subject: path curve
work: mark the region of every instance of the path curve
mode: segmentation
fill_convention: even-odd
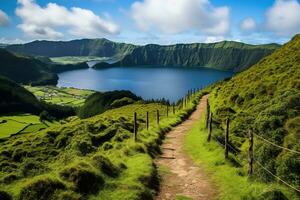
[[[209,178],[199,166],[195,165],[189,156],[183,152],[183,147],[184,137],[187,132],[192,128],[195,123],[199,121],[202,114],[205,110],[208,95],[203,96],[197,108],[188,119],[181,124],[175,127],[173,130],[166,134],[166,138],[163,143],[162,148],[163,154],[154,162],[162,169],[166,169],[170,172],[164,172],[160,174],[162,180],[161,185],[160,191],[155,200],[175,200],[177,196],[181,196],[188,197],[194,200],[210,200],[215,198],[217,194],[215,187],[212,183]]]

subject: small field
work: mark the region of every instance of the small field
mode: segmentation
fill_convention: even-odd
[[[5,116],[0,116],[0,138],[5,138],[15,134],[24,133],[33,133],[54,125],[59,123],[57,122],[50,122],[48,121],[42,122],[39,120],[39,116],[28,114],[17,114],[13,115]]]
[[[29,90],[31,92],[39,99],[46,101],[46,102],[55,104],[73,106],[79,106],[83,105],[87,97],[93,93],[94,93],[94,91],[71,88],[60,88],[52,86],[33,87],[29,86],[25,86],[25,88]]]
[[[51,60],[51,61],[62,64],[75,64],[84,62],[93,61],[104,61],[110,58],[106,57],[102,57],[90,56],[81,56],[77,57],[73,56],[67,56],[65,57],[54,57],[50,58]]]

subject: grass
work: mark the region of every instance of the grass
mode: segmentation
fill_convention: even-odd
[[[81,89],[71,88],[60,88],[52,86],[38,86],[40,87],[25,86],[25,88],[31,92],[38,98],[50,103],[62,105],[74,106],[78,107],[83,105],[85,101],[88,96],[94,93],[94,91]]]
[[[23,129],[26,125],[27,124],[16,122],[17,121],[8,120],[7,122],[3,123],[0,124],[0,130],[1,130],[0,134],[0,138],[4,138],[8,137],[12,134],[16,133]],[[3,120],[2,118],[1,120]]]
[[[21,133],[26,133],[31,132],[33,133],[53,125],[57,124],[57,122],[45,122],[46,124],[40,122],[39,117],[40,116],[29,114],[14,114],[12,115],[4,116],[0,116],[0,127],[1,132],[0,133],[0,138],[6,138],[12,135],[12,134]]]
[[[247,175],[247,161],[242,161],[231,154],[229,161],[225,161],[224,156],[224,149],[213,139],[209,144],[207,141],[207,132],[202,121],[194,126],[192,130],[187,135],[184,142],[184,149],[192,158],[196,163],[204,167],[206,171],[211,177],[219,193],[218,200],[239,200],[243,199],[248,200],[253,200],[262,198],[262,194],[269,191],[279,190],[283,192],[286,197],[291,200],[299,199],[299,196],[284,186],[274,183],[264,183],[249,179]],[[231,160],[238,160],[242,167],[236,167]],[[216,130],[216,126],[213,135],[220,130]],[[254,170],[257,170],[256,166]]]
[[[177,111],[175,115],[171,114],[166,118],[166,106],[158,103],[151,103],[145,104],[141,102],[110,110],[100,115],[82,120],[77,118],[67,119],[68,123],[32,133],[14,136],[2,142],[0,146],[0,188],[17,200],[21,197],[25,200],[34,199],[43,199],[44,192],[48,192],[47,199],[121,199],[152,199],[157,189],[157,172],[152,159],[160,150],[159,146],[164,134],[187,117],[195,107],[200,94],[189,103],[187,108]],[[133,138],[133,128],[132,121],[134,112],[138,112],[138,133],[136,143]],[[149,131],[145,130],[145,113],[148,109],[150,113],[150,124]],[[155,116],[156,110],[160,110],[160,126],[155,123]]]
[[[181,195],[177,195],[179,196],[176,196],[176,200],[194,200],[192,198]]]
[[[63,57],[54,57],[50,58],[51,60],[52,61],[61,64],[75,64],[84,62],[93,61],[104,61],[108,59],[107,57],[103,57],[89,56],[67,56]]]
[[[248,131],[252,130],[254,134],[258,135],[277,145],[300,152],[299,134],[300,132],[300,66],[300,35],[296,35],[292,40],[277,50],[271,55],[264,58],[250,68],[236,75],[229,80],[220,83],[215,85],[210,94],[209,100],[215,122],[221,123],[224,128],[226,118],[230,118],[231,122],[230,124],[231,140],[234,147],[239,149],[246,153],[242,147],[247,146],[248,135]],[[274,174],[296,188],[300,188],[300,155],[291,153],[268,143],[254,136],[254,155],[257,161],[259,162]],[[273,177],[264,170],[259,168],[254,173],[255,177],[266,182],[273,182],[277,179]]]

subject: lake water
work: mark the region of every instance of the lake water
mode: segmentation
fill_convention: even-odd
[[[137,67],[119,67],[100,69],[95,70],[93,68],[78,70],[64,72],[59,74],[58,87],[72,87],[84,89],[90,89],[103,92],[103,91],[122,90],[129,90],[145,99],[153,99],[164,98],[168,99],[172,102],[177,101],[185,95],[189,89],[204,87],[217,81],[232,76],[234,72],[222,71],[205,68],[190,68],[168,67],[144,67],[141,66]]]

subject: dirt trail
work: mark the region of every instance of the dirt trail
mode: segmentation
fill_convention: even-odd
[[[201,100],[196,110],[189,118],[181,124],[174,128],[171,132],[167,133],[166,138],[162,146],[163,154],[154,162],[163,169],[167,169],[167,172],[162,173],[161,176],[162,180],[161,185],[160,192],[156,198],[156,200],[175,200],[177,196],[181,196],[188,197],[194,200],[210,200],[215,198],[217,193],[215,188],[207,176],[200,167],[195,165],[191,159],[183,151],[183,147],[184,135],[192,128],[195,123],[199,121],[201,116],[205,109],[208,96],[204,96]]]

